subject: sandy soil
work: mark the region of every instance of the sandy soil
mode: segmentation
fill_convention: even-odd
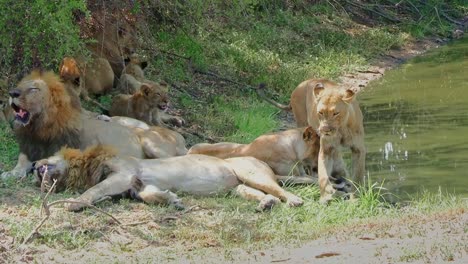
[[[468,212],[465,208],[426,216],[413,216],[398,220],[387,219],[369,223],[335,229],[325,233],[318,239],[301,244],[277,245],[268,248],[258,249],[253,244],[251,249],[231,248],[226,249],[215,245],[203,249],[193,250],[184,245],[183,241],[177,244],[166,246],[148,243],[119,227],[113,228],[111,232],[107,233],[103,241],[89,243],[85,248],[67,251],[54,249],[43,245],[35,246],[28,245],[15,248],[11,245],[15,242],[6,233],[5,227],[0,223],[0,263],[146,263],[257,263],[468,263]],[[148,228],[160,228],[156,225],[148,225]]]

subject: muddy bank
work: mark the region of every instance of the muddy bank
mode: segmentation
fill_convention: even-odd
[[[377,79],[383,76],[386,70],[394,68],[410,59],[422,54],[432,49],[437,48],[448,43],[448,41],[433,37],[420,40],[415,40],[400,48],[392,50],[369,63],[371,65],[367,69],[355,72],[356,73],[346,74],[339,79],[344,84],[353,87],[358,91],[360,91],[367,86],[369,82]]]

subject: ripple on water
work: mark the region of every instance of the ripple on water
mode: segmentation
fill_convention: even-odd
[[[388,71],[382,79],[369,85],[359,99],[363,111],[366,134],[367,160],[367,169],[372,179],[380,182],[385,179],[385,186],[392,192],[403,198],[408,194],[413,194],[424,189],[435,192],[440,189],[465,196],[468,196],[468,37],[451,45],[444,46],[425,55],[414,59],[394,70]]]

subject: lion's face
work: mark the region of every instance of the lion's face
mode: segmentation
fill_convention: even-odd
[[[169,105],[168,97],[167,92],[167,84],[163,83],[158,83],[153,82],[149,83],[146,83],[142,84],[141,88],[140,88],[147,101],[150,102],[151,106],[159,108],[160,110],[165,111],[168,109]]]
[[[34,116],[38,115],[44,111],[45,106],[49,99],[49,92],[47,84],[43,80],[39,79],[27,79],[20,82],[17,87],[9,91],[10,99],[9,98],[10,105],[14,111],[15,115],[15,122],[20,124],[24,126],[28,125]]]
[[[131,64],[133,64],[139,67],[143,70],[148,66],[148,61],[146,57],[147,56],[140,55],[136,53],[132,53],[128,58],[124,60],[124,61],[126,65]]]
[[[340,128],[345,127],[348,120],[351,102],[354,98],[355,94],[352,90],[325,89],[320,83],[314,88],[314,92],[316,100],[316,112],[319,122],[318,131],[322,137],[331,137],[335,136]]]
[[[54,155],[54,156],[44,159],[35,162],[33,168],[36,179],[40,184],[41,188],[41,192],[47,192],[56,180],[57,181],[55,190],[54,191],[58,192],[63,190],[66,186],[66,175],[68,164],[66,160],[60,155]]]

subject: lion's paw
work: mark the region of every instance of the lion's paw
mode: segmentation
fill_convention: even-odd
[[[256,211],[261,212],[267,210],[271,210],[272,207],[277,204],[281,202],[280,199],[272,195],[268,194],[260,201],[260,202],[256,209]]]
[[[70,211],[75,212],[80,211],[88,207],[88,202],[81,200],[72,198],[67,200],[71,202],[67,207],[67,210]]]
[[[186,122],[183,118],[179,117],[173,117],[172,122],[174,125],[180,127],[185,125],[186,123]]]
[[[102,121],[109,122],[112,120],[111,117],[110,117],[106,115],[103,114],[99,115],[96,117],[97,119]]]
[[[171,201],[171,205],[175,207],[178,210],[185,210],[186,208],[185,206],[180,199],[178,199],[176,200],[172,202]]]
[[[332,200],[333,200],[335,196],[336,190],[331,184],[328,184],[325,188],[324,193],[322,193],[319,202],[322,204],[327,204]]]
[[[27,174],[26,171],[22,170],[11,170],[13,171],[4,172],[1,174],[1,178],[2,180],[6,180],[11,178],[16,179],[18,179],[26,177]]]
[[[303,201],[300,197],[290,194],[288,197],[286,202],[288,206],[295,207],[303,205]]]

